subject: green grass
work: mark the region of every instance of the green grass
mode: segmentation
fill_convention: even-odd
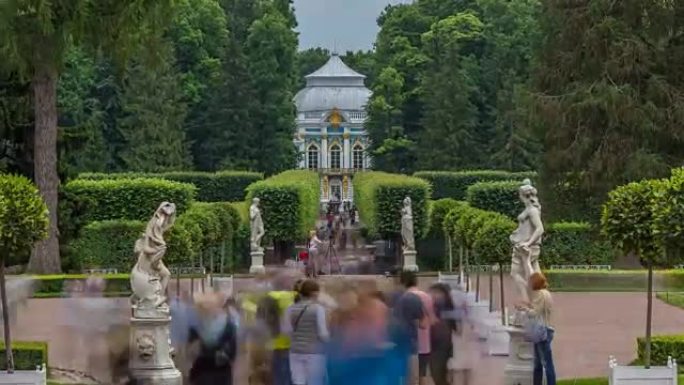
[[[664,292],[656,294],[657,298],[668,304],[684,309],[684,292]]]

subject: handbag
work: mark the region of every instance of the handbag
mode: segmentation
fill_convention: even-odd
[[[546,325],[542,322],[541,317],[530,315],[528,312],[528,316],[525,325],[525,336],[527,340],[533,343],[537,343],[545,341],[548,339],[548,329]]]

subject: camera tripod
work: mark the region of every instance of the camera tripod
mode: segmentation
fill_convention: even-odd
[[[325,258],[326,263],[327,261],[327,268],[328,266],[327,273],[328,275],[332,275],[333,267],[333,262],[336,266],[336,273],[341,273],[341,268],[334,244],[334,236],[331,236],[328,243],[328,247],[326,251]]]

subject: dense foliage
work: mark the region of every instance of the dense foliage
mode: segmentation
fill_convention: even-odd
[[[267,239],[278,241],[296,241],[307,237],[309,231],[315,228],[319,212],[320,178],[316,172],[302,170],[291,170],[276,175],[262,181],[257,182],[248,187],[247,205],[251,204],[252,199],[256,197],[260,199],[260,207]]]
[[[14,358],[15,370],[35,371],[37,367],[47,366],[49,365],[48,356],[48,345],[46,342],[30,341],[13,341],[11,344]],[[0,355],[4,356],[6,349],[5,344],[0,342]],[[6,363],[1,361],[0,362],[0,370],[7,370]]]
[[[415,173],[414,176],[427,180],[432,186],[434,199],[450,198],[458,200],[465,200],[467,195],[467,188],[475,183],[493,181],[505,181],[518,180],[521,182],[527,178],[534,179],[537,173],[531,172],[510,172],[498,170],[474,170],[470,171],[420,171]]]
[[[444,226],[446,217],[452,210],[458,206],[462,206],[468,204],[465,202],[447,198],[445,198],[429,202],[429,217],[428,222],[429,224],[427,237],[432,238],[445,238],[445,231]]]
[[[412,208],[414,232],[416,239],[422,238],[428,232],[428,202],[431,192],[429,184],[424,180],[409,176],[379,172],[362,172],[354,175],[354,201],[359,211],[360,217],[364,218],[364,223],[370,234],[379,235],[383,237],[394,237],[401,233],[401,210],[404,198],[408,196],[412,202]]]
[[[653,365],[662,366],[667,366],[669,356],[678,363],[684,358],[684,335],[661,335],[659,336],[653,336],[651,342],[651,361]],[[645,348],[646,342],[644,338],[637,338],[637,362],[644,362],[645,356]]]
[[[563,222],[555,222],[545,227],[545,234],[541,254],[540,261],[544,267],[548,267],[552,265],[612,265],[616,256],[616,250],[602,237],[597,232],[589,223]]]
[[[520,181],[502,181],[498,182],[482,182],[476,183],[468,187],[466,195],[468,203],[473,207],[495,212],[502,214],[514,219],[522,212],[524,206],[519,197],[518,191],[521,185]]]
[[[197,188],[197,200],[205,202],[222,202],[239,201],[244,199],[246,195],[245,189],[251,184],[264,178],[261,173],[237,171],[220,171],[215,173],[203,172],[171,172],[154,174],[152,173],[85,173],[79,174],[78,178],[94,180],[111,179],[154,178],[162,179],[191,184]]]

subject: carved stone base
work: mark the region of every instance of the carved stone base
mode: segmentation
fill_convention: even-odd
[[[250,252],[251,259],[250,274],[261,274],[265,273],[265,269],[263,261],[264,261],[264,254],[263,250],[255,250]]]
[[[146,309],[139,309],[134,306],[129,340],[130,351],[129,366],[132,376],[136,379],[138,384],[159,385],[182,385],[182,374],[177,370],[171,357],[170,334],[169,330],[171,318],[166,310]]]
[[[403,267],[403,271],[408,271],[417,272],[420,270],[419,269],[416,262],[416,254],[417,254],[415,250],[403,250],[403,256],[404,262]]]
[[[510,337],[509,358],[504,370],[505,376],[505,385],[532,385],[533,365],[534,361],[533,348],[533,344],[525,339],[524,329],[513,326],[506,327]]]

